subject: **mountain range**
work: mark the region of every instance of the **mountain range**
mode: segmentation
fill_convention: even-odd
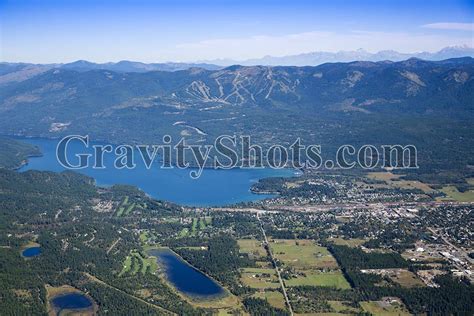
[[[280,66],[316,66],[324,63],[335,62],[368,61],[400,61],[412,58],[435,61],[469,56],[474,58],[474,48],[467,46],[453,46],[451,47],[446,47],[437,52],[432,52],[402,53],[392,50],[385,50],[374,53],[369,52],[363,49],[352,51],[327,52],[321,51],[277,57],[271,56],[266,56],[261,58],[244,60],[236,60],[222,59],[203,61],[207,63],[223,66],[227,66],[236,64],[248,66],[257,65]]]
[[[184,70],[192,68],[200,68],[208,70],[216,70],[233,65],[252,66],[260,65],[269,66],[315,66],[326,63],[361,61],[402,61],[411,58],[415,58],[432,61],[436,61],[454,58],[467,57],[474,57],[474,48],[466,46],[454,46],[444,48],[437,52],[402,53],[392,50],[388,50],[371,53],[365,50],[361,49],[354,51],[324,52],[315,52],[279,57],[267,56],[260,58],[244,60],[219,59],[207,61],[183,63],[177,62],[155,63],[147,63],[123,60],[118,62],[96,63],[84,60],[80,60],[69,63],[41,64],[25,63],[12,63],[4,62],[0,63],[0,75],[4,75],[10,72],[15,72],[23,68],[25,74],[30,73],[37,74],[55,68],[59,68],[79,71],[100,70],[108,70],[116,72],[137,72],[160,71],[175,71]],[[24,76],[17,74],[15,76]]]
[[[176,139],[184,136],[191,142],[211,142],[220,134],[252,135],[254,141],[263,145],[290,142],[299,137],[308,143],[325,144],[327,149],[342,144],[416,144],[424,155],[425,167],[438,170],[447,166],[465,171],[468,165],[473,165],[474,131],[474,59],[469,57],[437,61],[427,61],[414,58],[399,62],[383,61],[376,62],[360,61],[345,63],[328,63],[317,66],[232,66],[215,70],[208,70],[195,67],[177,71],[124,72],[99,69],[77,71],[63,67],[43,68],[36,66],[0,65],[0,134],[48,137],[59,137],[70,134],[89,134],[93,139],[121,143],[158,143],[166,133]]]

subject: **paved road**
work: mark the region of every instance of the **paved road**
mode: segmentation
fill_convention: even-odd
[[[427,229],[437,237],[442,239],[444,243],[448,245],[452,249],[456,250],[458,253],[462,255],[463,259],[467,262],[471,264],[474,264],[474,259],[471,258],[467,252],[450,242],[448,238],[447,238],[436,230],[434,228],[428,227]],[[465,269],[464,268],[458,264],[457,266],[461,271]]]
[[[294,315],[288,296],[286,290],[283,280],[282,280],[280,272],[272,254],[271,249],[268,243],[268,241],[265,230],[264,229],[263,224],[260,219],[258,213],[256,214],[257,218],[260,224],[260,226],[262,233],[264,237],[264,243],[266,247],[271,259],[276,271],[282,290],[289,311],[292,316]]]
[[[349,210],[360,209],[378,209],[381,207],[405,207],[409,208],[424,207],[432,207],[445,205],[458,206],[474,205],[474,202],[455,202],[433,201],[431,202],[391,202],[369,203],[339,203],[323,205],[305,205],[301,206],[289,205],[284,205],[270,206],[263,208],[241,207],[243,208],[235,207],[237,208],[229,207],[222,207],[208,208],[208,210],[215,211],[243,212],[256,213],[277,213],[283,211],[305,212],[309,213],[314,212],[326,211],[334,209],[345,209]]]

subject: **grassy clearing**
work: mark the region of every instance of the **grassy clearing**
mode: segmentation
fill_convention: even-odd
[[[185,246],[181,247],[177,247],[177,249],[181,249],[196,250],[207,250],[207,247],[203,246]]]
[[[237,308],[242,309],[242,306],[240,301],[239,298],[234,295],[228,292],[226,296],[213,299],[209,300],[201,300],[203,299],[195,300],[188,300],[192,305],[196,307],[216,309],[221,310],[221,309],[226,310],[230,308]]]
[[[348,302],[340,301],[328,301],[328,302],[335,311],[339,313],[355,313],[360,312],[360,308],[356,308],[352,306],[349,305]]]
[[[282,263],[284,268],[290,266],[297,274],[284,282],[288,287],[297,286],[330,286],[345,289],[351,288],[349,284],[339,269],[337,262],[325,247],[318,246],[312,240],[274,240],[270,245],[273,255]]]
[[[258,292],[253,295],[253,297],[254,297],[262,299],[269,301],[267,302],[274,307],[282,309],[286,309],[284,297],[282,293],[278,291],[265,291],[263,292]]]
[[[134,275],[138,273],[145,274],[148,272],[153,272],[157,270],[158,266],[155,258],[151,257],[143,257],[141,253],[134,251],[132,251],[129,256],[127,256],[124,262],[123,267],[120,273],[119,272],[119,277],[126,274]]]
[[[200,218],[199,221],[199,229],[202,230],[206,228],[206,221],[204,219]]]
[[[198,225],[198,218],[193,218],[191,231],[191,235],[194,236],[196,234]]]
[[[380,180],[385,182],[388,185],[392,187],[404,189],[419,189],[426,193],[431,193],[436,191],[428,185],[419,181],[410,181],[401,179],[402,175],[393,174],[389,172],[372,172],[367,174],[367,177],[370,179]]]
[[[368,301],[364,302],[359,302],[364,311],[368,312],[375,316],[399,316],[410,315],[405,306],[401,304],[397,303],[392,303],[392,304],[381,301]]]
[[[127,207],[124,212],[125,217],[126,216],[132,213],[133,210],[135,206],[135,203],[133,203]]]
[[[473,202],[474,200],[474,190],[469,190],[465,192],[461,192],[454,186],[445,186],[440,190],[448,196],[448,198],[459,202]]]
[[[313,241],[307,240],[274,240],[274,242],[270,242],[270,246],[275,257],[286,265],[291,267],[304,269],[317,268],[329,268],[333,269],[338,268],[337,262],[325,247],[317,246]]]
[[[144,263],[141,271],[142,274],[144,274],[148,272],[152,273],[158,269],[158,265],[155,258],[149,257],[144,259],[143,260]]]
[[[20,252],[23,252],[25,249],[33,247],[38,247],[42,246],[38,243],[33,241],[29,241],[28,243],[24,245],[20,248]]]
[[[212,222],[212,218],[210,217],[193,217],[192,220],[191,227],[184,227],[181,231],[179,235],[179,237],[189,237],[196,236],[198,232],[205,229],[209,226],[210,226]]]
[[[416,287],[425,286],[425,284],[413,273],[407,270],[402,270],[395,276],[391,276],[390,279],[404,287]]]
[[[45,285],[46,293],[46,308],[49,315],[75,315],[88,316],[97,315],[98,307],[96,303],[90,296],[75,288],[71,286],[67,285],[63,285],[58,287],[54,287],[47,284]],[[63,309],[58,313],[60,311],[53,309],[52,299],[57,296],[64,295],[71,293],[76,293],[81,294],[85,296],[92,302],[92,306],[87,308],[77,309]]]
[[[328,241],[330,241],[337,245],[342,245],[355,248],[363,244],[368,240],[364,239],[356,238],[350,239],[336,238],[328,239]]]
[[[180,231],[179,236],[180,237],[185,237],[189,235],[189,230],[188,228],[184,228]]]
[[[116,217],[126,216],[130,214],[135,206],[135,203],[129,205],[129,197],[127,196],[125,196],[123,200],[119,205],[115,214]]]
[[[116,217],[120,217],[122,216],[124,211],[124,207],[122,206],[120,206],[117,211],[116,213]]]
[[[142,243],[146,243],[149,237],[148,232],[146,231],[144,231],[140,233],[140,240]]]
[[[275,289],[280,287],[280,285],[276,273],[274,269],[258,268],[245,268],[241,270],[241,282],[245,285],[257,289],[268,289],[272,288]]]
[[[297,278],[293,278],[289,280],[285,280],[285,285],[289,287],[302,286],[323,286],[334,287],[342,289],[349,289],[350,285],[345,278],[342,273],[338,271],[334,272],[326,273],[322,273],[314,271],[306,272],[306,276],[298,276]]]
[[[255,239],[240,239],[239,238],[238,243],[240,250],[240,252],[249,254],[253,255],[257,257],[266,257],[267,254],[265,249],[263,247],[261,242]]]
[[[165,217],[167,218],[162,218],[162,221],[166,223],[177,223],[181,220],[179,218],[175,217]]]
[[[131,267],[132,260],[132,256],[127,256],[124,262],[122,270],[119,274],[119,276],[121,276],[126,273],[130,271]]]

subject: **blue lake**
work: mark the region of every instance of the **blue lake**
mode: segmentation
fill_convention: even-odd
[[[92,301],[86,296],[82,294],[78,293],[67,293],[69,294],[60,295],[53,298],[51,302],[54,308],[57,312],[57,315],[60,315],[62,310],[69,309],[83,309],[92,307]]]
[[[39,247],[30,247],[23,250],[22,255],[27,258],[32,257],[38,256],[41,252],[41,248]]]
[[[93,177],[99,186],[109,186],[115,184],[135,185],[154,198],[165,200],[188,206],[218,206],[235,203],[253,201],[271,197],[272,195],[253,194],[250,190],[251,185],[262,178],[271,177],[289,177],[295,174],[294,170],[286,169],[239,169],[225,170],[205,169],[199,179],[192,179],[189,174],[191,169],[181,169],[177,168],[167,169],[161,169],[158,161],[148,170],[140,159],[136,159],[136,169],[114,169],[115,154],[105,154],[104,159],[105,169],[95,169],[90,167],[76,171]],[[39,157],[33,157],[29,159],[29,163],[21,168],[20,172],[28,170],[43,170],[59,172],[65,170],[56,159],[56,148],[58,140],[35,138],[21,138],[21,140],[39,147],[43,155]],[[74,154],[87,153],[92,153],[91,144],[88,151],[78,140],[69,144],[68,150],[70,161],[78,161]],[[142,157],[137,153],[136,157]]]
[[[213,280],[198,270],[191,266],[169,249],[154,249],[148,251],[148,255],[156,257],[159,265],[164,268],[167,279],[176,289],[185,294],[192,297],[213,297],[218,296],[224,293],[224,289]]]

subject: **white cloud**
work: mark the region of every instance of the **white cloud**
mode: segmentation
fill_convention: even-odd
[[[474,23],[459,23],[443,22],[441,23],[434,23],[422,25],[423,28],[437,29],[444,30],[455,30],[470,31],[474,31]]]

